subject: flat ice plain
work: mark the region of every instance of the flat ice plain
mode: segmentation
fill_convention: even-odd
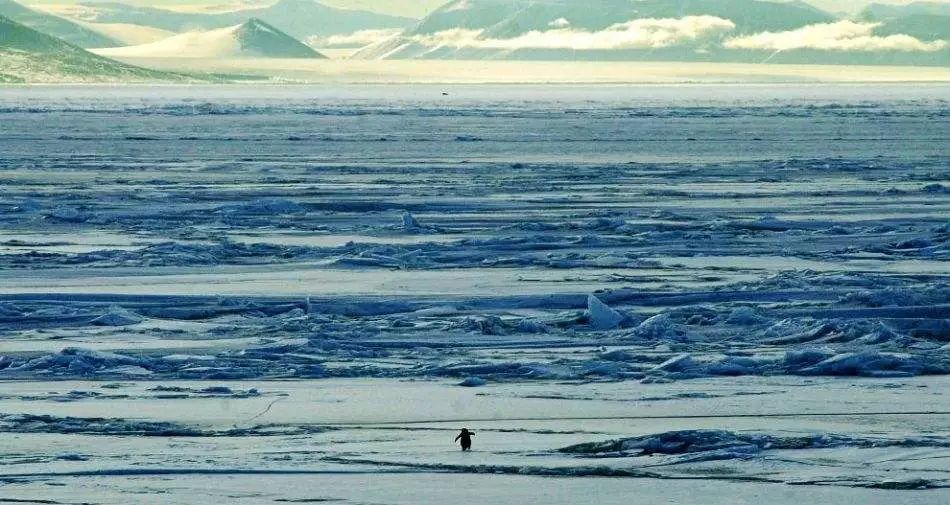
[[[423,503],[934,504],[950,502],[950,135],[950,86],[944,84],[848,85],[499,86],[55,87],[0,89],[0,503],[105,504]],[[474,452],[461,453],[451,441],[461,426],[476,431]]]

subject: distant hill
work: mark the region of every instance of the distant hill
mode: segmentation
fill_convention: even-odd
[[[216,13],[198,13],[182,12],[110,2],[81,4],[93,13],[85,20],[100,23],[134,24],[153,27],[178,33],[195,30],[208,30],[233,26],[255,18],[277,27],[294,37],[302,40],[308,37],[347,34],[361,30],[391,28],[404,28],[413,24],[417,20],[363,11],[333,8],[313,0],[281,0],[270,7]]]
[[[0,16],[53,36],[75,45],[86,48],[95,47],[108,47],[122,45],[118,41],[66,19],[30,9],[12,0],[0,0]]]
[[[96,53],[105,56],[147,58],[151,57],[170,58],[226,58],[249,57],[292,58],[325,58],[320,53],[276,28],[258,19],[253,18],[239,25],[207,31],[196,31],[184,33],[151,43],[127,47],[96,49]]]
[[[199,79],[181,75],[150,70],[122,63],[96,55],[79,47],[40,32],[0,15],[0,82],[15,83],[92,82],[140,82],[163,81],[195,81]]]

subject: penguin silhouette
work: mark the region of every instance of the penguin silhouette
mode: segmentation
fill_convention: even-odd
[[[476,433],[470,431],[466,428],[463,428],[459,434],[455,439],[456,443],[460,441],[462,451],[466,451],[470,450],[472,443],[471,437]]]

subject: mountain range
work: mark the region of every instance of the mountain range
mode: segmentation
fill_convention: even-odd
[[[271,6],[215,13],[183,12],[111,2],[86,3],[79,11],[69,11],[70,19],[25,7],[12,0],[0,0],[0,16],[4,16],[3,55],[0,68],[5,80],[17,80],[19,75],[43,75],[43,64],[49,65],[51,75],[62,73],[84,78],[95,75],[169,78],[161,74],[104,58],[324,58],[301,39],[317,47],[360,47],[350,58],[389,59],[659,61],[824,64],[872,64],[950,66],[950,4],[923,1],[906,5],[872,4],[853,19],[842,19],[801,1],[747,0],[453,0],[420,20],[329,7],[315,0],[280,0]]]
[[[399,35],[377,42],[358,51],[354,57],[374,59],[458,59],[711,61],[797,63],[950,65],[950,53],[947,48],[947,31],[950,24],[933,14],[919,15],[920,5],[887,12],[892,16],[882,20],[843,20],[803,2],[777,2],[761,0],[589,0],[582,2],[570,0],[453,0]]]

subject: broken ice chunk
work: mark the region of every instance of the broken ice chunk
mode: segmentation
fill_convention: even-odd
[[[402,216],[403,223],[403,227],[406,232],[414,232],[420,230],[422,227],[412,214],[408,212],[404,212]]]
[[[608,306],[592,294],[588,296],[588,318],[591,328],[598,330],[608,330],[617,328],[623,320],[624,316]]]
[[[690,354],[680,354],[669,359],[656,366],[651,370],[657,372],[661,371],[672,372],[682,371],[694,367],[695,363]]]
[[[467,387],[478,387],[483,386],[488,383],[486,380],[480,377],[472,376],[474,377],[469,377],[464,380],[457,385]]]

